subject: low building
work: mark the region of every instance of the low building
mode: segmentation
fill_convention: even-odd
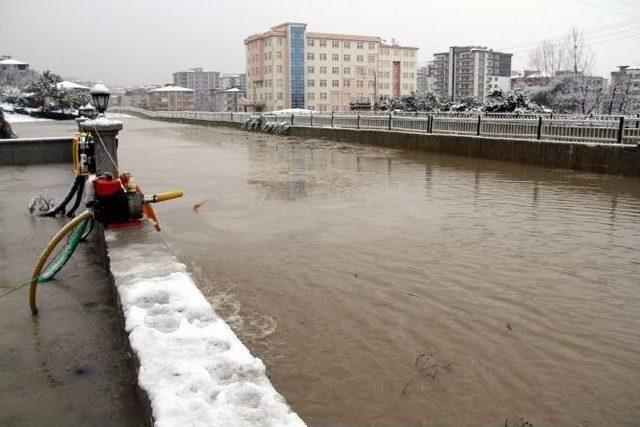
[[[511,88],[523,88],[537,86],[545,86],[549,85],[553,77],[542,72],[535,70],[524,70],[523,72],[519,72],[512,75],[511,80]]]
[[[149,107],[149,98],[148,93],[152,90],[157,88],[156,86],[146,87],[136,87],[126,88],[123,93],[118,99],[119,104],[112,104],[115,105],[128,106],[146,109],[150,108]]]
[[[147,94],[148,99],[147,103],[150,110],[157,111],[192,111],[196,109],[194,90],[170,84],[150,91]]]
[[[607,109],[609,113],[618,112],[631,112],[640,110],[640,68],[634,68],[626,66],[618,66],[618,70],[611,72],[611,87],[609,95],[609,104]]]
[[[234,112],[245,111],[246,93],[246,89],[234,87],[225,90],[215,89],[211,91],[212,107],[212,111],[219,111]]]
[[[0,58],[0,70],[5,71],[25,71],[29,69],[29,64],[12,58],[10,55],[2,55]]]
[[[194,68],[187,70],[173,73],[173,85],[194,90],[195,102],[195,106],[196,110],[207,110],[211,102],[209,98],[211,89],[218,89],[221,87],[220,76],[221,73],[217,71],[204,71],[203,68]]]
[[[508,53],[497,52],[482,46],[453,46],[446,52],[434,54],[434,89],[440,96],[445,96],[452,101],[456,101],[466,98],[474,98],[482,100],[494,90],[499,89],[505,91],[511,89],[511,62],[512,54]]]
[[[56,89],[60,90],[69,91],[76,91],[89,93],[90,89],[90,87],[86,86],[70,81],[65,80],[60,82],[56,83]]]
[[[433,61],[429,61],[426,65],[418,68],[417,73],[417,80],[416,91],[421,94],[429,93],[434,92],[434,77],[435,65]]]

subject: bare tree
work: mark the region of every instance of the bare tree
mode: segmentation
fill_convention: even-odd
[[[585,37],[584,32],[574,27],[565,37],[558,41],[546,40],[532,50],[529,56],[529,66],[549,76],[554,76],[560,71],[573,71],[574,74],[589,74],[593,67],[595,58],[594,51],[588,43]]]
[[[567,61],[566,60],[566,51],[563,45],[549,40],[544,41],[529,54],[529,67],[549,76],[554,76],[559,71],[565,69]]]
[[[583,32],[576,27],[574,27],[565,37],[563,49],[567,52],[566,57],[568,61],[568,68],[572,70],[575,75],[583,74],[586,75],[591,73],[595,60],[595,55],[593,50],[587,42]]]

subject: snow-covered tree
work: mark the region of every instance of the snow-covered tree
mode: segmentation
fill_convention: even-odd
[[[38,105],[44,107],[47,98],[56,96],[57,91],[56,84],[62,80],[59,76],[48,71],[44,71],[38,78],[27,85],[24,89],[24,91],[33,94],[33,97]]]

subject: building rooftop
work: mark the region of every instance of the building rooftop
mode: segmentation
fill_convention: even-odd
[[[70,81],[65,80],[56,84],[56,88],[60,90],[70,90],[74,89],[89,90],[90,88],[86,86]]]
[[[26,63],[18,60],[12,59],[2,59],[4,60],[0,60],[0,65],[29,65]]]
[[[167,85],[160,88],[154,89],[149,92],[193,92],[193,90],[191,89],[173,85]]]

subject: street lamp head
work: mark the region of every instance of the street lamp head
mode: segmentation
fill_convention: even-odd
[[[108,88],[101,83],[97,83],[91,88],[90,93],[92,97],[94,106],[100,113],[104,113],[106,111],[111,93]]]

